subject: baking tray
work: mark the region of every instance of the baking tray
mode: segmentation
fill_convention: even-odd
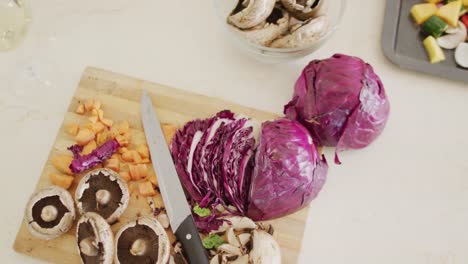
[[[422,42],[425,36],[420,32],[420,27],[415,24],[410,14],[410,10],[413,5],[419,3],[423,3],[423,0],[387,0],[385,14],[383,31],[381,40],[384,53],[387,58],[394,63],[402,68],[404,68],[444,77],[453,80],[462,81],[468,83],[468,69],[464,69],[460,67],[455,63],[453,50],[444,50],[446,61],[436,64],[431,64],[428,58]]]

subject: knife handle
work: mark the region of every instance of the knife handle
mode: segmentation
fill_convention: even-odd
[[[200,238],[192,216],[188,215],[175,232],[175,235],[182,244],[183,251],[190,264],[207,264],[209,263],[205,248],[204,247]]]

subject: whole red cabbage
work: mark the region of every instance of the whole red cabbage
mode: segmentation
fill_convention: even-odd
[[[250,161],[254,153],[255,141],[252,127],[249,120],[244,118],[235,118],[233,113],[229,111],[221,111],[211,118],[194,120],[187,123],[182,129],[178,130],[171,144],[171,153],[180,179],[185,189],[193,200],[202,206],[220,203],[226,207],[233,205],[240,215],[246,212],[251,171],[251,165]]]
[[[359,58],[340,54],[336,54],[330,58],[323,60],[314,60],[306,66],[296,83],[293,98],[285,107],[284,112],[288,118],[301,122],[312,134],[318,145],[329,146],[336,146],[336,153],[348,149],[357,149],[365,147],[377,138],[383,130],[388,119],[390,107],[383,85],[380,79],[374,72],[372,67]],[[335,162],[340,163],[336,154]]]
[[[268,121],[262,124],[261,134],[255,157],[255,165],[252,176],[248,211],[247,216],[255,220],[267,220],[280,217],[294,212],[306,206],[311,200],[315,198],[325,183],[328,166],[324,157],[319,154],[310,134],[306,128],[298,122],[284,118],[273,121]]]

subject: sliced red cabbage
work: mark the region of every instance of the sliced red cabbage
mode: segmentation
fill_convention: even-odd
[[[252,133],[253,129],[247,118],[235,118],[233,113],[229,111],[218,112],[214,117],[202,120],[198,119],[189,122],[177,132],[171,144],[171,153],[180,179],[186,191],[193,200],[201,206],[215,202],[227,207],[231,205],[235,207],[240,214],[245,213],[248,199],[248,185],[250,181],[251,169],[250,162],[255,146],[255,140]]]
[[[102,163],[115,153],[119,147],[119,143],[113,139],[106,142],[102,145],[94,150],[88,155],[80,156],[76,154],[77,148],[73,146],[69,148],[74,154],[75,158],[71,163],[69,167],[73,173],[80,173],[97,165]]]

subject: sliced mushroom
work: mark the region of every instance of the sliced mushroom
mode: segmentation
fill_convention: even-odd
[[[289,34],[282,37],[272,42],[271,47],[278,48],[293,48],[305,46],[313,43],[319,40],[325,35],[328,30],[328,16],[320,16],[306,22],[295,30]]]
[[[277,0],[239,0],[238,4],[227,19],[229,23],[241,29],[245,29],[254,27],[258,25],[267,19],[267,17],[271,14]]]
[[[292,16],[303,21],[315,17],[325,14],[327,8],[327,4],[329,0],[281,0],[281,2],[286,9],[290,12]]]
[[[227,232],[226,236],[227,238],[228,243],[234,246],[239,247],[241,246],[239,241],[238,240],[237,236],[235,235],[234,230],[233,228],[230,228]]]
[[[231,255],[235,255],[237,256],[242,254],[242,253],[239,247],[234,246],[228,243],[220,245],[217,249],[218,253],[223,254]]]
[[[240,243],[242,247],[246,246],[248,242],[249,242],[251,238],[251,234],[249,233],[241,233],[243,234],[239,234],[238,237]]]
[[[242,256],[238,256],[238,259],[237,257],[234,261],[228,262],[231,264],[248,264],[249,262],[249,255],[240,255]]]
[[[127,184],[117,173],[109,169],[97,169],[86,174],[81,180],[78,186],[75,194],[75,198],[79,212],[83,214],[87,212],[95,212],[102,216],[110,224],[115,223],[128,206],[129,200],[129,193]]]
[[[168,263],[170,251],[170,244],[169,239],[162,225],[155,218],[141,218],[123,226],[118,232],[116,236],[115,251],[115,263],[154,263],[163,264]],[[174,263],[178,263],[176,258]]]
[[[262,230],[254,230],[252,233],[252,249],[250,253],[250,261],[254,264],[263,264],[261,263],[277,264],[281,263],[281,255],[280,248],[274,237]]]
[[[161,213],[163,214],[160,214],[156,217],[157,219],[160,223],[165,229],[169,227],[170,223],[169,224],[169,219],[167,215],[168,214]]]
[[[114,239],[112,231],[105,219],[98,214],[92,212],[88,212],[81,217],[77,224],[77,229],[76,233],[78,249],[82,263],[92,263],[111,264],[113,261],[114,247]]]
[[[233,217],[228,217],[223,219],[227,221],[222,222],[224,223],[213,233],[222,233],[226,231],[231,227],[233,227],[235,231],[236,230],[249,230],[257,228],[257,226],[254,221],[247,217],[235,216],[231,216]]]
[[[284,10],[278,9],[280,8],[275,8],[265,22],[259,25],[249,29],[239,29],[233,26],[232,27],[234,31],[241,35],[250,42],[253,43],[264,46],[268,46],[273,40],[286,33],[288,29],[289,18],[289,14]]]
[[[220,255],[216,255],[210,260],[210,264],[220,264]]]
[[[458,65],[464,68],[468,68],[468,43],[462,43],[456,48],[455,53],[455,60]]]
[[[47,240],[51,240],[67,232],[71,227],[75,218],[75,210],[72,196],[65,189],[54,186],[43,189],[32,195],[27,205],[25,214],[28,225],[28,228],[31,234],[39,238]]]
[[[445,49],[453,49],[457,48],[459,44],[463,43],[467,37],[467,30],[464,24],[460,22],[459,22],[457,28],[456,26],[456,30],[450,31],[451,33],[445,35],[438,38],[437,37],[437,42],[439,46]],[[447,33],[449,32],[448,30]]]

